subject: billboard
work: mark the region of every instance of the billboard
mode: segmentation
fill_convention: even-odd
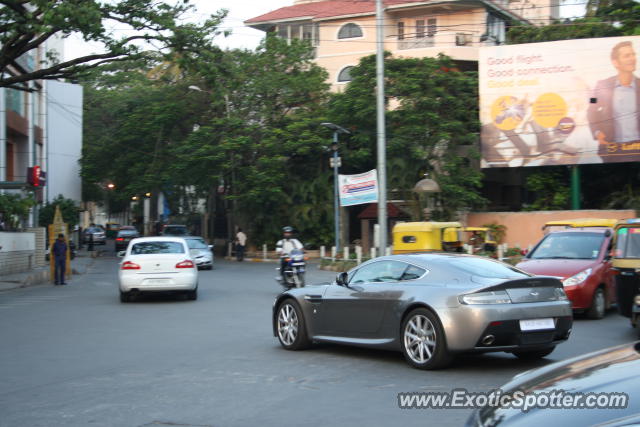
[[[584,164],[640,161],[640,81],[636,67],[636,56],[640,51],[640,36],[599,38],[489,47],[480,48],[479,74],[482,168]]]
[[[364,173],[353,175],[339,175],[339,190],[340,206],[350,206],[368,203],[376,203],[378,199],[377,170],[375,169]]]

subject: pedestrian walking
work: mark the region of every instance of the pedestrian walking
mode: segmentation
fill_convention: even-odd
[[[52,248],[52,252],[54,259],[54,281],[55,285],[66,285],[65,280],[66,269],[67,249],[67,244],[63,234],[58,234],[58,238],[54,243]]]
[[[236,235],[236,251],[237,261],[243,261],[244,257],[244,254],[247,238],[246,234],[243,232],[241,228],[238,228],[238,231]]]

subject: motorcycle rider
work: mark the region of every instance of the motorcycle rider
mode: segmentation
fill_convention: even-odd
[[[290,226],[286,226],[282,228],[283,234],[283,239],[279,240],[276,244],[276,251],[280,256],[280,272],[283,283],[285,282],[285,278],[284,273],[286,265],[286,257],[290,255],[291,251],[295,249],[303,249],[304,247],[302,243],[297,239],[293,237],[293,228]]]

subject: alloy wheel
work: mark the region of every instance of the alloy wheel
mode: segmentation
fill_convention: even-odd
[[[295,308],[290,304],[283,304],[279,310],[277,324],[278,335],[281,342],[286,346],[290,346],[294,344],[298,335],[299,321]]]
[[[421,314],[417,314],[410,319],[406,324],[403,336],[404,344],[407,354],[411,360],[418,364],[423,364],[429,361],[433,356],[436,350],[437,342],[436,331],[432,322],[425,316]]]

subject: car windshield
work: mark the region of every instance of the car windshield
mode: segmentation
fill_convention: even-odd
[[[184,249],[183,244],[177,242],[155,241],[150,242],[141,242],[134,244],[131,250],[131,254],[135,255],[150,254],[175,254],[184,253]]]
[[[91,227],[87,229],[87,232],[94,233],[99,233],[103,231],[102,229],[95,227]]]
[[[485,278],[497,278],[502,279],[523,278],[530,277],[530,275],[514,267],[504,263],[486,258],[459,257],[457,259],[450,261],[451,266],[464,271],[473,275]]]
[[[203,239],[187,239],[187,244],[190,249],[208,249],[208,247],[206,243],[205,243]]]
[[[542,242],[532,251],[529,257],[531,259],[597,259],[605,236],[603,233],[576,232],[572,233],[562,233],[552,233],[546,236]]]
[[[121,230],[118,232],[118,236],[124,236],[128,237],[131,236],[136,235],[138,234],[136,230]]]

